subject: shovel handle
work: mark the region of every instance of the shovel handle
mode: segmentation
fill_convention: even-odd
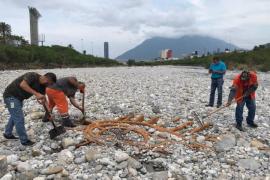
[[[212,114],[216,114],[214,113],[218,112],[223,109],[227,108],[229,106],[224,105],[226,106],[223,106],[211,112],[205,117],[203,118],[206,118],[212,115]],[[246,96],[244,95],[234,100],[231,104],[237,103],[236,102]]]
[[[45,104],[44,102],[43,104],[42,104],[44,108],[46,113],[50,116],[51,116],[51,114]],[[52,125],[53,123],[54,128],[56,128],[56,126],[53,120],[51,120]]]
[[[82,97],[82,105],[83,113],[82,111],[84,118],[85,116],[85,92],[83,92]]]

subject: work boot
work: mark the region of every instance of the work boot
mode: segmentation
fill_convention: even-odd
[[[70,119],[69,117],[65,117],[67,118],[62,118],[63,122],[62,123],[63,126],[67,127],[71,127],[72,128],[77,126],[74,124],[73,123]]]
[[[240,131],[244,132],[244,130],[241,124],[236,124],[236,128]]]
[[[217,104],[217,106],[215,107],[220,108],[221,106],[221,104]]]
[[[6,135],[4,132],[3,135],[6,139],[19,139],[19,138],[13,135],[14,134],[10,135]]]
[[[253,123],[247,125],[252,128],[257,128],[259,126],[257,124],[253,122]]]
[[[21,143],[21,144],[25,146],[31,146],[35,144],[36,143],[30,140],[25,141],[27,142]]]
[[[214,106],[210,104],[206,104],[208,105],[205,105],[205,107],[212,107]]]
[[[42,122],[49,122],[49,114],[46,112],[42,119]]]

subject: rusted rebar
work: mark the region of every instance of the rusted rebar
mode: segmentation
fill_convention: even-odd
[[[188,121],[181,124],[177,126],[172,128],[168,128],[157,124],[159,118],[157,117],[151,118],[150,120],[146,121],[143,115],[139,115],[135,116],[124,116],[117,118],[113,120],[104,120],[96,121],[92,123],[85,127],[83,131],[86,141],[75,146],[78,147],[91,143],[95,143],[99,145],[105,145],[107,141],[114,139],[105,137],[109,137],[108,132],[114,133],[116,138],[119,136],[119,133],[124,135],[124,139],[121,139],[122,143],[140,148],[146,149],[150,149],[162,147],[168,147],[170,144],[181,143],[185,145],[190,148],[195,149],[207,148],[207,146],[203,144],[195,143],[190,143],[193,142],[185,137],[187,133],[193,135],[210,127],[210,123],[205,123],[203,127],[193,127],[193,129],[189,130],[194,124],[193,121]],[[149,141],[152,136],[153,139],[153,135],[149,133],[146,129],[146,127],[156,129],[154,130],[160,132],[169,133],[162,140],[154,144]],[[135,136],[141,137],[141,140],[137,139],[136,141],[127,139],[128,137],[127,133],[131,132],[137,135]],[[178,137],[180,140],[171,140],[171,136]],[[178,132],[185,129],[185,132]],[[210,137],[206,139],[212,140]]]

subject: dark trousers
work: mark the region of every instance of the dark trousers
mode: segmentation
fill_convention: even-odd
[[[217,88],[218,91],[218,96],[217,105],[222,105],[222,98],[223,84],[224,82],[223,78],[218,78],[216,79],[212,78],[211,81],[211,89],[210,96],[209,105],[213,106],[214,104],[215,94]]]
[[[254,122],[255,115],[256,109],[256,107],[255,100],[254,100],[249,97],[245,97],[247,98],[244,98],[242,102],[237,104],[235,115],[237,124],[241,125],[243,120],[243,110],[245,105],[247,106],[248,110],[248,115],[246,120],[248,124],[253,124]]]

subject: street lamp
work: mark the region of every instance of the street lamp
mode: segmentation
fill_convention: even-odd
[[[81,50],[83,54],[84,48],[83,39],[81,39]]]

